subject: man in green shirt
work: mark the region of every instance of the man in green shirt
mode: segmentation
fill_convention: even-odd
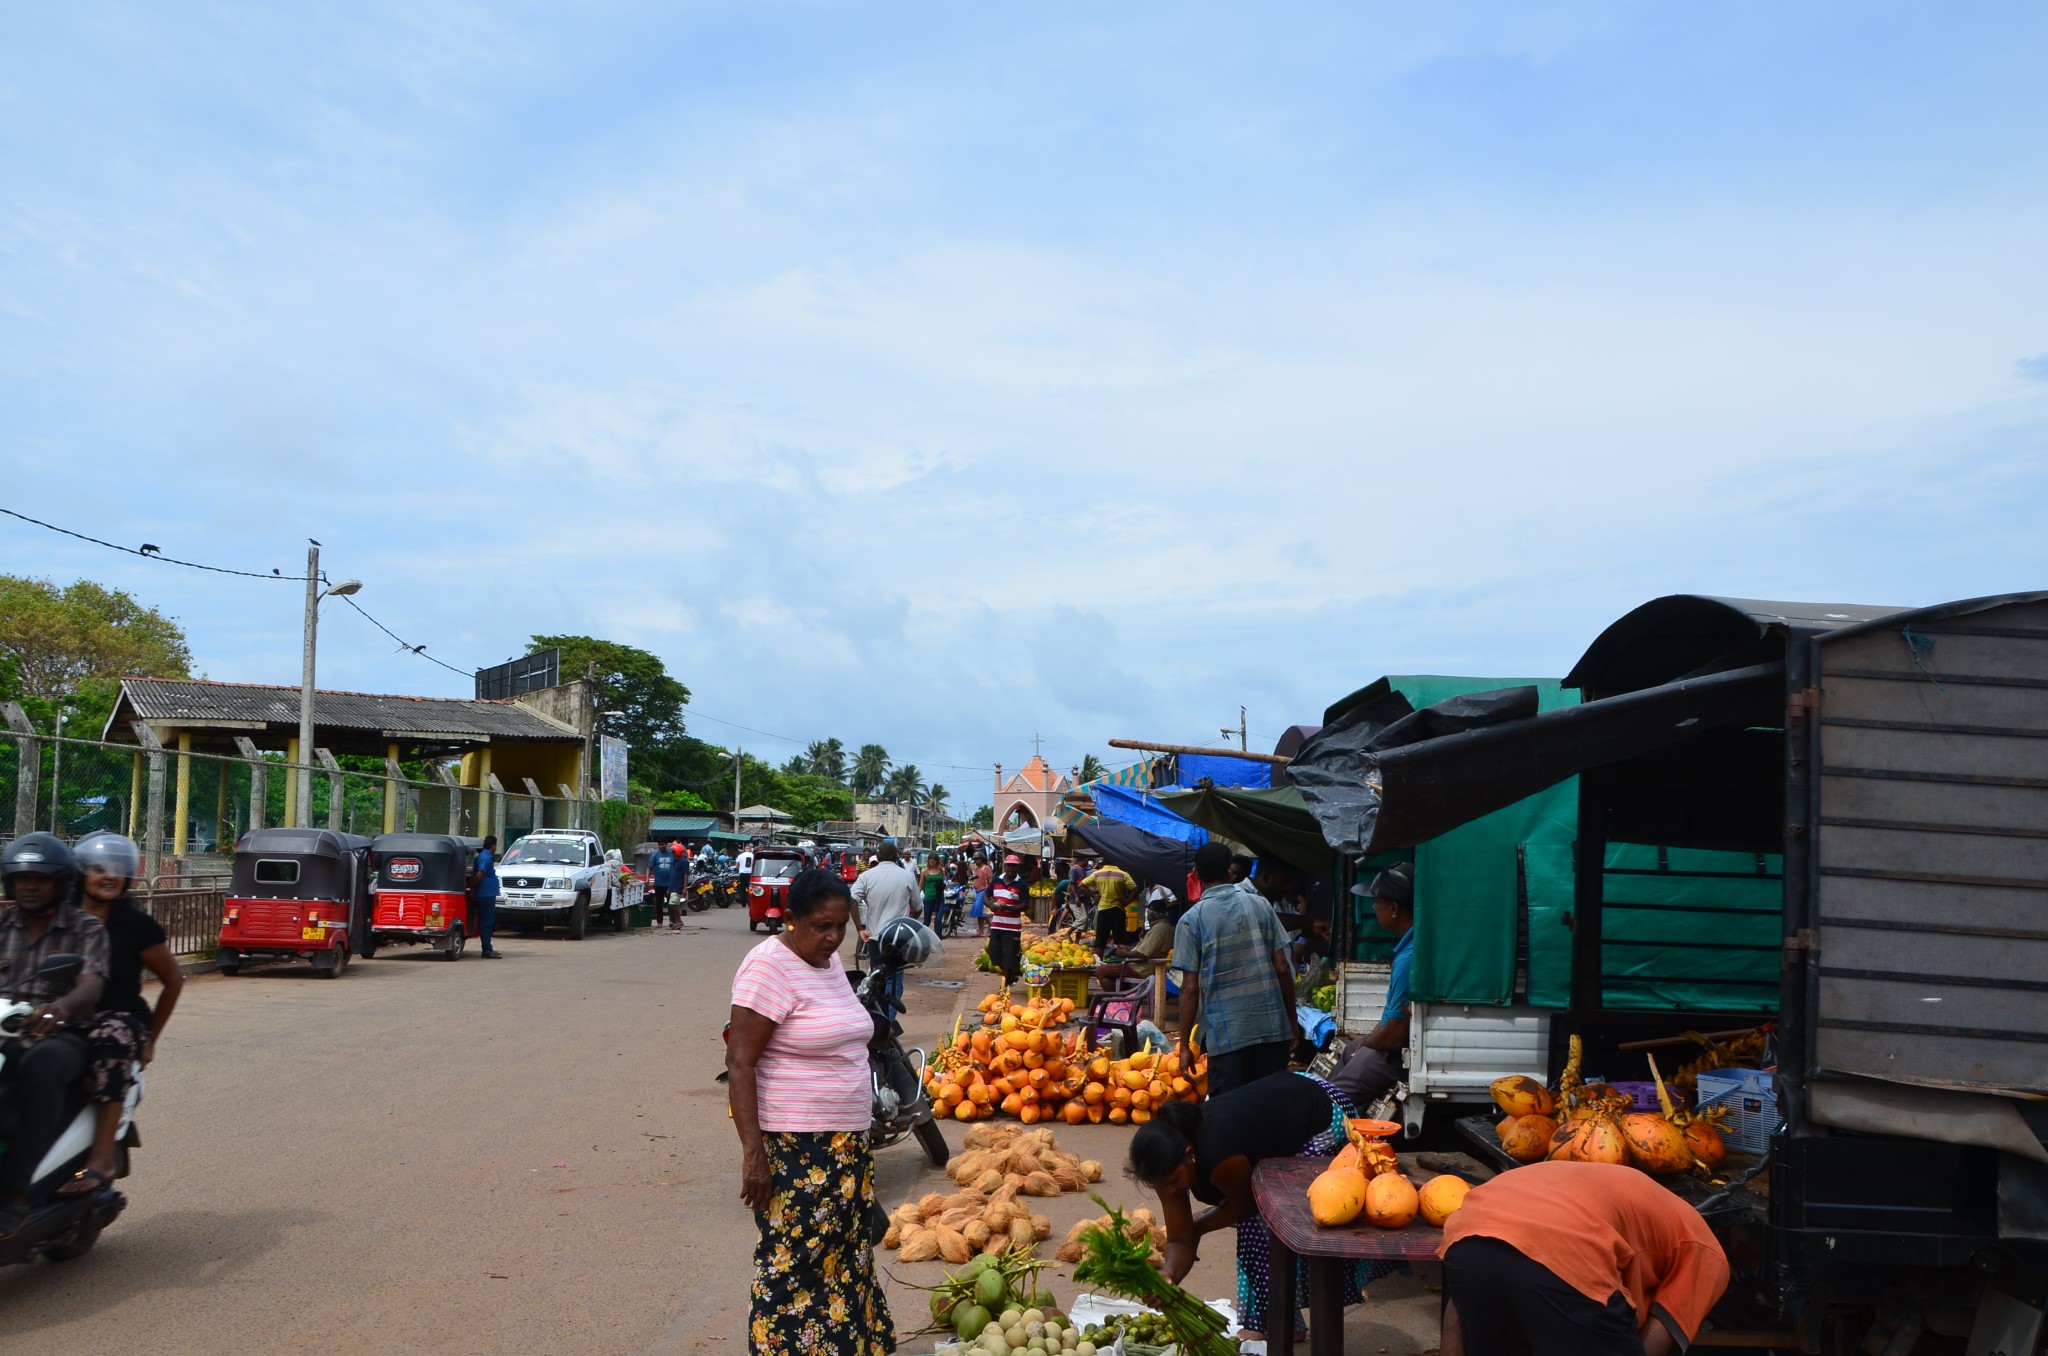
[[[1085,878],[1081,884],[1095,896],[1097,906],[1095,944],[1098,955],[1106,954],[1112,943],[1129,943],[1137,938],[1135,911],[1137,883],[1128,873],[1106,860],[1103,865]]]

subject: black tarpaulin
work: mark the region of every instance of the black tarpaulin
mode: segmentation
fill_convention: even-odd
[[[1124,823],[1092,818],[1070,827],[1069,833],[1093,846],[1107,861],[1123,868],[1142,885],[1164,885],[1179,895],[1185,896],[1187,878],[1193,867],[1194,845],[1184,841],[1163,837]]]
[[[1533,714],[1538,696],[1534,688],[1509,688],[1457,697],[1382,725],[1368,713],[1369,702],[1344,713],[1297,754],[1289,773],[1330,845],[1354,860],[1423,842],[1595,766],[1633,758],[1717,727],[1774,724],[1782,718],[1782,664],[1770,663],[1679,681],[1607,699]]]

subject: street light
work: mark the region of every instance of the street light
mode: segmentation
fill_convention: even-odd
[[[297,771],[296,817],[298,826],[309,826],[312,778],[316,633],[319,602],[329,596],[345,597],[359,592],[362,581],[351,578],[322,590],[320,586],[319,547],[316,542],[310,547],[308,556],[306,606],[303,637],[303,667],[300,705],[299,760]]]

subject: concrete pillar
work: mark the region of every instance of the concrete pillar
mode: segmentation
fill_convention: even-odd
[[[581,828],[580,802],[568,784],[557,784],[565,803],[565,811],[569,819],[568,828]]]
[[[213,838],[216,853],[221,852],[227,826],[227,803],[228,763],[223,759],[214,762],[217,773],[217,788]]]
[[[499,826],[493,812],[495,808],[491,791],[494,781],[491,771],[492,751],[489,745],[485,745],[477,756],[475,781],[479,789],[479,804],[476,835],[480,838],[498,831]]]
[[[537,831],[545,827],[545,801],[535,780],[531,777],[521,778],[529,798],[531,810],[531,830]]]
[[[346,800],[344,777],[335,757],[328,749],[315,747],[315,756],[326,775],[329,791],[328,829],[341,832],[343,826],[343,814]]]
[[[152,889],[162,870],[162,851],[164,828],[165,769],[163,748],[153,730],[144,722],[133,722],[132,728],[144,750],[148,765],[146,803],[142,844],[144,877]]]
[[[382,830],[385,834],[396,832],[398,827],[400,769],[398,761],[399,746],[395,741],[387,745],[385,786],[384,790]]]
[[[266,763],[250,738],[238,735],[234,739],[238,752],[250,767],[250,803],[247,830],[263,828],[267,805]]]
[[[140,833],[144,776],[144,757],[138,750],[131,758],[131,781],[126,831],[126,835],[133,840]]]
[[[447,791],[449,802],[449,825],[447,831],[450,835],[461,836],[463,807],[462,784],[456,773],[444,764],[436,763],[435,770]]]
[[[34,728],[22,707],[16,702],[0,703],[0,713],[8,727],[17,737],[18,752],[14,835],[18,837],[36,831],[36,808],[39,791],[41,742],[33,737]]]
[[[301,759],[299,739],[292,737],[287,741],[286,760],[287,764],[284,803],[283,823],[289,827],[300,823],[297,802],[297,790],[298,784],[297,765]]]
[[[189,732],[180,732],[177,738],[178,750],[176,773],[175,818],[173,829],[173,858],[181,865],[188,852],[189,840],[191,773],[190,764],[191,737]]]

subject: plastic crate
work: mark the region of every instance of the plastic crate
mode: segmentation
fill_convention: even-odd
[[[1050,971],[1046,985],[1028,987],[1029,997],[1065,998],[1071,1000],[1078,1009],[1087,1005],[1091,971],[1078,969],[1061,969]]]
[[[1769,1140],[1781,1122],[1775,1090],[1775,1075],[1769,1071],[1749,1069],[1720,1069],[1697,1074],[1697,1108],[1703,1112],[1718,1106],[1728,1107],[1728,1115],[1721,1128],[1725,1142],[1733,1150],[1761,1155],[1768,1150]]]

